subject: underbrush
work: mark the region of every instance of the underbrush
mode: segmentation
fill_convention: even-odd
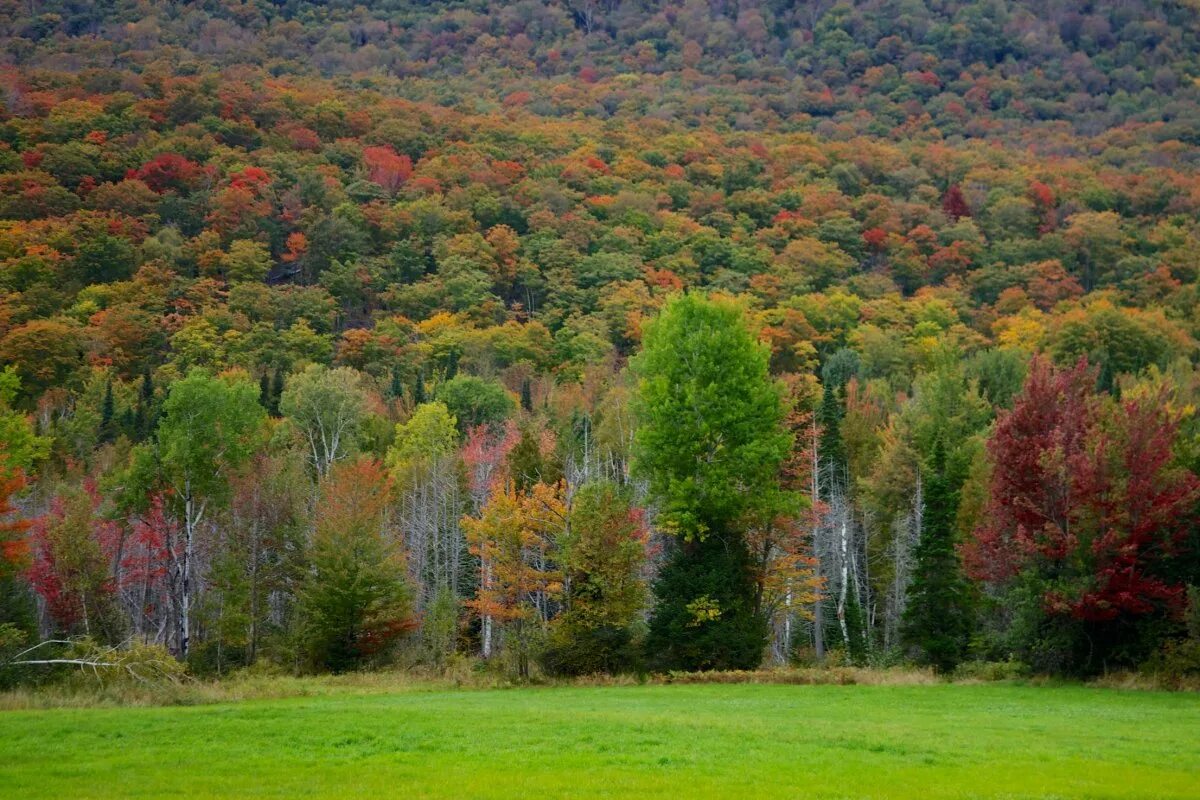
[[[968,662],[950,677],[937,676],[932,670],[907,667],[873,668],[845,666],[811,667],[779,667],[740,671],[672,672],[661,674],[592,675],[573,678],[538,677],[524,682],[514,680],[501,668],[477,659],[456,657],[441,671],[417,667],[315,675],[296,675],[266,664],[242,669],[215,680],[188,677],[162,682],[113,680],[82,670],[53,682],[0,692],[0,710],[130,706],[199,705],[260,700],[455,690],[479,690],[540,687],[602,687],[656,685],[736,684],[903,686],[1013,682],[1028,685],[1059,684],[1063,682],[1030,674],[1025,666],[1012,662]],[[1200,691],[1200,677],[1165,679],[1148,673],[1121,672],[1092,680],[1088,685],[1127,690]]]

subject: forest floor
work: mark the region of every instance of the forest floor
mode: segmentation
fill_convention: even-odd
[[[771,798],[1200,798],[1200,695],[1073,686],[1028,686],[1008,684],[820,685],[730,685],[533,686],[519,689],[452,689],[416,685],[394,692],[346,689],[328,694],[192,706],[59,708],[0,711],[0,798],[252,797],[544,798],[550,797]]]

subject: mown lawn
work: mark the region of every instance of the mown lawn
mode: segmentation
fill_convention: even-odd
[[[1050,688],[994,685],[866,686],[661,685],[353,694],[192,707],[68,709],[0,712],[0,797],[12,798],[252,797],[541,798],[551,797],[1086,798],[1200,798],[1200,695],[1118,691],[1080,687]]]

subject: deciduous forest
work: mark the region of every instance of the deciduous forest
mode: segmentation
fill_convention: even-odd
[[[1123,670],[1175,679],[1200,675],[1200,12],[1195,0],[1080,3],[1057,0],[684,0],[457,0],[453,2],[0,0],[0,686],[50,683],[88,663],[214,678],[257,665],[295,673],[472,666],[523,680],[579,675],[757,669],[763,665],[922,666],[944,675],[992,672],[1086,678]]]

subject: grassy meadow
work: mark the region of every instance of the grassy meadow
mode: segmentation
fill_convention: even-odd
[[[737,684],[573,687],[472,690],[415,687],[394,693],[343,691],[317,696],[172,707],[11,710],[0,712],[0,796],[16,798],[264,797],[539,798],[553,797],[766,798],[1200,798],[1200,696],[1076,686],[959,685],[801,686]]]

